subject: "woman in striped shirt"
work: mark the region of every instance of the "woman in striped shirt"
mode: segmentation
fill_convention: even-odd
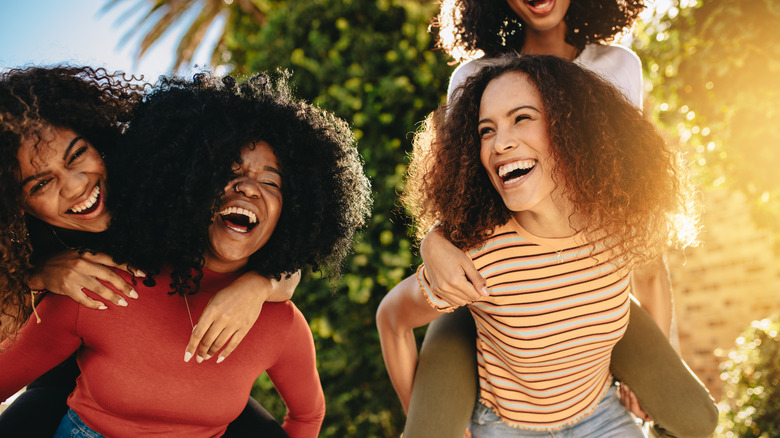
[[[443,235],[469,255],[493,293],[468,305],[477,325],[477,358],[480,389],[470,428],[474,437],[515,436],[549,436],[550,431],[561,431],[570,436],[644,436],[615,395],[609,370],[611,350],[623,334],[628,318],[631,269],[661,253],[671,239],[687,245],[678,235],[682,216],[691,219],[691,190],[676,154],[670,151],[649,122],[610,84],[575,64],[550,56],[508,57],[470,77],[450,105],[437,111],[417,138],[404,200],[423,231],[437,222]],[[409,278],[394,288],[381,303],[377,319],[387,369],[405,409],[408,405],[418,355],[412,330],[457,307],[432,292],[424,265],[416,278]]]

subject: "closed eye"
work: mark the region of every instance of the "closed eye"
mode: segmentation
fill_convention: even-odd
[[[515,121],[515,123],[518,123],[524,120],[528,120],[532,118],[528,115],[522,114],[524,115],[520,115],[516,116]]]
[[[39,180],[31,187],[29,191],[30,195],[34,195],[38,193],[44,189],[53,179],[54,178],[46,178]]]
[[[89,148],[86,146],[84,146],[78,149],[73,153],[68,161],[68,165],[70,165],[83,155],[87,150]]]
[[[487,135],[493,132],[493,129],[489,127],[484,127],[480,129],[479,130],[479,136],[480,138],[484,138]]]

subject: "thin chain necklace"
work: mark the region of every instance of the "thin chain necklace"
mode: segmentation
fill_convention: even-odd
[[[188,302],[187,296],[185,295],[183,295],[183,296],[185,303],[186,308],[191,325],[193,332],[194,330],[194,325],[191,314],[190,308]]]

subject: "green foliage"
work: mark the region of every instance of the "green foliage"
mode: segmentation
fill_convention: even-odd
[[[433,50],[433,38],[426,30],[439,5],[430,2],[390,0],[306,0],[274,3],[262,28],[248,17],[237,16],[227,26],[235,31],[226,38],[231,63],[237,72],[244,73],[273,70],[278,67],[291,69],[297,94],[349,121],[356,135],[374,191],[373,216],[368,227],[357,239],[354,255],[345,262],[342,276],[335,285],[319,279],[318,273],[302,280],[293,299],[307,317],[315,337],[321,378],[326,395],[327,415],[321,436],[398,436],[405,417],[385,371],[374,320],[378,303],[390,288],[411,273],[418,261],[409,232],[410,223],[397,203],[397,194],[402,189],[412,134],[421,120],[442,101],[451,69],[443,53]],[[271,383],[261,379],[254,394],[274,415],[282,415],[284,407],[266,395]]]
[[[721,437],[736,438],[767,438],[780,436],[780,338],[777,334],[780,330],[780,320],[776,317],[753,322],[752,326],[737,339],[737,348],[729,353],[728,360],[721,365],[724,395],[720,405],[721,415],[717,435]]]
[[[664,127],[683,144],[693,161],[699,184],[728,187],[744,192],[753,205],[754,216],[758,224],[779,232],[775,224],[780,223],[780,180],[777,176],[776,163],[780,162],[780,88],[776,85],[780,72],[780,33],[776,30],[780,21],[780,0],[674,0],[670,8],[660,12],[639,32],[634,47],[644,61],[645,75],[651,87],[647,111]]]

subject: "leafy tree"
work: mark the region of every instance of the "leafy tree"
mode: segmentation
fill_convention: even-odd
[[[207,31],[220,16],[233,18],[239,15],[249,17],[260,25],[265,21],[265,14],[270,6],[269,2],[260,0],[131,0],[146,10],[138,21],[123,37],[123,43],[136,34],[143,34],[136,56],[139,59],[175,25],[184,20],[191,19],[186,31],[182,36],[176,49],[176,56],[172,70],[177,70],[181,65],[190,63],[196,50],[200,46]],[[226,34],[231,32],[230,26],[225,26],[212,54],[212,64],[217,65],[221,63],[219,56],[225,49],[224,39]],[[102,10],[108,10],[116,7],[120,4],[127,4],[122,0],[108,0]],[[139,9],[137,6],[126,9],[126,16]]]
[[[645,74],[651,87],[648,112],[686,147],[694,161],[699,183],[736,189],[745,193],[754,207],[753,212],[758,224],[780,232],[775,225],[780,222],[780,180],[777,176],[776,163],[780,162],[780,88],[776,85],[780,72],[780,0],[673,0],[669,8],[658,12],[639,33],[634,46],[644,62]]]
[[[723,401],[720,405],[721,415],[720,424],[716,432],[718,437],[741,438],[767,438],[780,436],[780,336],[780,320],[777,317],[754,322],[737,340],[737,347],[728,354],[728,359],[721,365],[724,394]]]
[[[328,282],[305,277],[292,299],[309,319],[317,346],[320,372],[327,399],[327,415],[321,436],[398,436],[405,417],[385,371],[375,326],[375,312],[379,302],[389,289],[412,272],[412,268],[418,263],[408,231],[409,224],[397,202],[397,193],[401,190],[413,131],[426,114],[436,107],[446,93],[447,80],[452,69],[442,52],[433,50],[432,36],[426,30],[439,5],[428,1],[375,0],[308,0],[277,3],[267,14],[267,21],[261,26],[247,16],[237,16],[228,24],[236,31],[225,39],[233,68],[242,73],[273,70],[279,67],[291,69],[298,95],[351,122],[374,189],[374,209],[370,224],[357,242],[355,254],[346,261],[341,279],[332,290]],[[266,396],[257,396],[277,416],[284,411]],[[270,384],[261,380],[260,391],[267,391]]]

